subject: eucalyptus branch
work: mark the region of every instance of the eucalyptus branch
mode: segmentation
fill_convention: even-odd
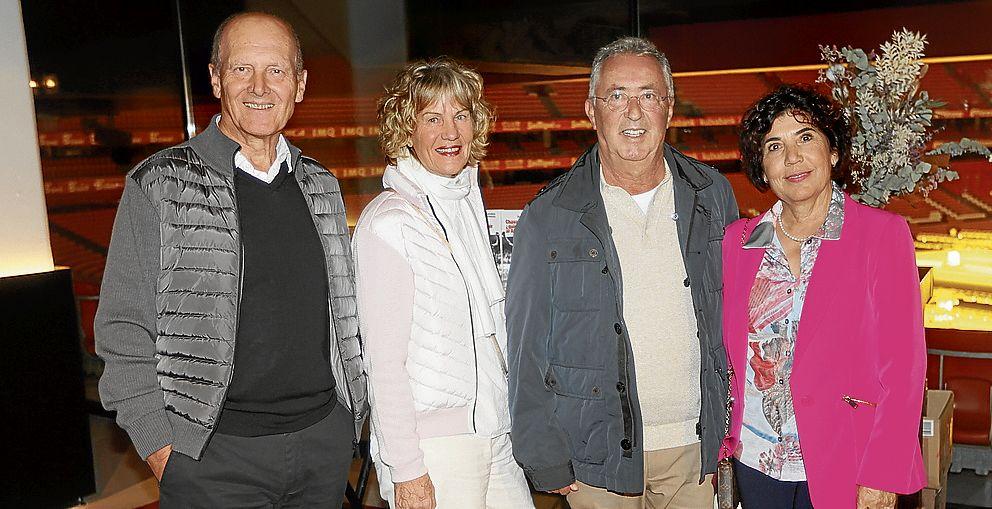
[[[949,169],[949,163],[934,163],[927,156],[946,155],[957,157],[968,154],[978,154],[992,160],[989,150],[979,143],[965,138],[958,142],[945,143],[926,153],[925,148],[932,140],[936,130],[932,127],[933,109],[945,104],[930,98],[926,90],[920,90],[920,83],[929,68],[922,60],[927,43],[926,36],[904,29],[893,33],[892,38],[880,46],[879,51],[866,52],[859,48],[828,46],[820,46],[821,59],[829,65],[820,74],[818,81],[831,84],[831,96],[841,105],[853,128],[851,155],[854,165],[851,178],[860,190],[852,197],[866,204],[878,207],[884,206],[892,197],[919,191],[925,194],[944,181],[956,179],[958,175]]]

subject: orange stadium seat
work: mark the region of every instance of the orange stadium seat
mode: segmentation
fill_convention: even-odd
[[[719,82],[715,82],[711,76],[677,78],[675,82],[676,92],[676,102],[684,107],[691,105],[698,109],[703,115],[710,116],[739,115],[751,104],[770,91],[769,85],[754,74],[722,75]]]
[[[958,471],[962,468],[972,468],[983,475],[988,473],[988,450],[992,428],[992,358],[972,358],[969,354],[987,355],[992,352],[989,332],[979,331],[965,331],[946,329],[927,329],[927,345],[931,352],[928,356],[927,387],[953,390],[955,397],[953,435],[953,442],[961,447],[955,447],[953,471]]]
[[[536,93],[529,93],[522,85],[515,85],[509,86],[500,85],[485,88],[485,96],[495,107],[497,120],[551,118],[551,113],[544,105]]]
[[[46,158],[42,159],[42,174],[45,179],[69,178],[74,177],[92,177],[116,175],[121,175],[127,170],[116,163],[108,156],[96,156],[94,157],[84,157]]]
[[[984,218],[986,214],[974,204],[969,203],[959,196],[950,192],[941,186],[929,193],[928,197],[929,199],[950,211],[950,215],[956,219],[964,220]]]
[[[575,80],[551,83],[550,86],[553,91],[552,99],[564,118],[586,118],[584,104],[588,94],[588,80]]]
[[[753,217],[768,210],[777,200],[771,192],[762,193],[756,189],[744,173],[739,172],[725,174],[733,188],[740,212],[742,217]]]
[[[507,185],[483,189],[483,199],[487,209],[496,209],[519,210],[523,208],[536,194],[545,184],[519,184],[517,185]]]
[[[88,248],[53,230],[50,235],[53,255],[56,265],[71,267],[74,280],[77,285],[77,290],[88,290],[92,296],[96,294],[93,290],[98,289],[101,281],[105,262],[105,255],[94,250]]]
[[[102,208],[98,209],[61,213],[54,213],[49,216],[50,223],[66,230],[92,243],[105,251],[109,246],[112,227],[116,212],[116,208]]]

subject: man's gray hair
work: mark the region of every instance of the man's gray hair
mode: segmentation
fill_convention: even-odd
[[[284,26],[291,35],[296,47],[296,51],[293,62],[296,74],[299,76],[302,72],[304,68],[302,49],[298,35],[292,25],[284,19],[278,16],[269,13],[257,11],[247,11],[236,13],[231,15],[221,22],[214,34],[212,42],[211,54],[209,63],[213,65],[215,72],[220,72],[220,68],[221,60],[220,56],[222,39],[225,31],[231,23],[243,17],[260,16],[271,18]]]
[[[675,93],[674,83],[669,62],[667,58],[653,43],[646,39],[637,37],[622,37],[600,48],[597,52],[593,61],[589,87],[589,97],[595,96],[595,90],[599,80],[603,64],[609,58],[616,55],[625,54],[637,56],[650,56],[657,60],[662,68],[667,88],[667,95],[674,97]]]

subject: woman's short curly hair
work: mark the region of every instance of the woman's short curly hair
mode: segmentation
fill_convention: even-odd
[[[406,153],[406,149],[415,130],[418,113],[441,97],[448,96],[470,111],[473,119],[473,138],[469,152],[469,164],[476,164],[486,155],[489,133],[495,119],[493,109],[483,97],[483,80],[477,72],[447,57],[440,57],[434,59],[412,63],[402,70],[388,86],[378,103],[379,143],[388,161],[392,164]]]
[[[751,183],[760,191],[765,191],[770,187],[764,179],[763,158],[764,138],[770,130],[773,123],[780,115],[787,113],[823,132],[828,139],[831,147],[838,154],[838,161],[832,169],[832,179],[841,183],[846,177],[850,161],[851,132],[849,123],[843,111],[839,105],[810,87],[795,85],[784,85],[760,99],[746,111],[741,122],[740,146],[743,168]]]

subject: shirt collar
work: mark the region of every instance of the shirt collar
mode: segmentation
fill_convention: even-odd
[[[844,193],[836,183],[832,183],[832,192],[827,214],[824,223],[811,237],[823,240],[840,240],[844,216]],[[764,214],[756,226],[751,238],[747,243],[746,248],[766,248],[772,245],[774,235],[754,235],[760,230],[763,234],[768,230],[774,232],[774,223],[783,210],[783,204],[780,199],[773,206],[769,212]],[[766,223],[770,223],[770,226],[760,227]]]
[[[260,177],[266,175],[273,178],[283,163],[289,160],[291,155],[287,141],[283,135],[279,134],[278,141],[276,147],[276,155],[267,172],[264,172],[256,168],[247,157],[243,154],[239,148],[234,157],[234,161],[235,167],[253,176]],[[291,164],[287,165],[288,171],[291,173],[293,169]],[[220,119],[220,114],[215,118],[215,123],[219,123]]]

